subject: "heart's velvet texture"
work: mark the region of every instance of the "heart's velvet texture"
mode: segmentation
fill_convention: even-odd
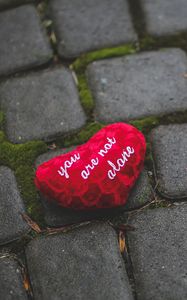
[[[141,132],[131,125],[123,123],[117,123],[106,126],[97,133],[86,143],[78,147],[74,150],[68,153],[56,157],[40,165],[36,171],[35,183],[37,187],[48,199],[52,199],[62,206],[75,209],[88,209],[109,208],[123,205],[127,202],[128,195],[140,173],[143,166],[146,148],[145,138]]]

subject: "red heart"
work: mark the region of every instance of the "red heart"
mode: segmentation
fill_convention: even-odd
[[[128,195],[138,176],[143,166],[146,148],[145,139],[142,133],[132,126],[124,123],[116,123],[105,127],[97,133],[86,143],[78,147],[69,153],[58,156],[40,165],[36,172],[35,183],[37,187],[47,198],[56,200],[62,206],[77,209],[88,209],[109,208],[123,205],[127,202]]]

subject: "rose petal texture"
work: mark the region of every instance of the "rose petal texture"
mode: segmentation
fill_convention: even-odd
[[[94,135],[84,144],[76,148],[72,151],[68,153],[60,155],[40,165],[36,170],[35,183],[37,188],[47,198],[56,202],[63,207],[75,209],[94,209],[118,207],[123,205],[127,202],[128,196],[143,167],[146,149],[146,144],[145,139],[142,133],[134,127],[128,124],[122,123],[115,123],[102,128],[99,132]]]

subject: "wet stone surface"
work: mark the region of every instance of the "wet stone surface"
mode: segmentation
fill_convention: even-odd
[[[10,258],[1,258],[0,256],[0,298],[3,300],[28,300],[27,294],[23,284],[23,278],[21,272],[21,270],[18,264],[14,259]]]
[[[187,108],[187,99],[186,95],[187,89],[187,80],[184,76],[187,70],[187,58],[185,53],[179,49],[164,49],[166,50],[148,52],[116,58],[96,61],[89,65],[87,71],[87,78],[96,103],[95,112],[96,120],[107,123],[119,121],[123,121],[155,115],[180,111]]]
[[[155,36],[173,35],[177,34],[181,32],[187,31],[187,17],[186,19],[187,11],[187,0],[159,0],[155,1],[145,0],[141,0],[146,20],[148,33],[149,33]]]
[[[46,33],[42,27],[38,14],[34,6],[30,5],[24,5],[10,10],[4,11],[0,13],[0,41],[1,39],[0,48],[0,76],[4,75],[8,75],[12,73],[30,68],[41,65],[49,61],[52,57],[52,51],[49,45],[48,39]]]
[[[0,85],[0,101],[2,108],[6,115],[6,130],[9,140],[15,143],[23,143],[23,142],[35,139],[42,139],[47,141],[52,139],[56,136],[62,135],[66,133],[80,129],[85,124],[86,118],[80,103],[77,90],[71,73],[67,68],[59,68],[57,69],[47,70],[34,73],[16,78],[10,79]]]
[[[112,299],[124,299],[131,300],[133,299],[125,270],[125,266],[119,251],[119,247],[115,231],[109,225],[100,223],[84,226],[70,231],[53,236],[46,236],[35,239],[27,246],[26,250],[27,262],[35,299],[37,300],[62,299]]]
[[[136,229],[133,231],[128,231],[128,237],[129,251],[131,255],[132,265],[134,271],[135,283],[135,287],[138,300],[162,300],[171,299],[175,300],[179,299],[184,300],[187,298],[187,275],[186,271],[187,263],[187,254],[186,250],[187,246],[187,220],[186,216],[187,212],[187,205],[183,204],[172,208],[162,208],[143,211],[131,218],[130,224]]]
[[[26,234],[30,229],[26,222],[23,220],[22,213],[25,213],[24,205],[19,193],[15,177],[12,171],[8,167],[1,166],[0,169],[0,245],[5,244],[12,241],[20,238]]]
[[[57,36],[58,50],[60,55],[67,58],[77,56],[81,54],[92,50],[115,46],[118,45],[135,41],[137,37],[132,24],[131,17],[129,13],[128,5],[126,0],[115,0],[117,1],[109,0],[94,0],[90,1],[84,0],[63,0],[65,1],[57,0],[52,0],[50,3],[50,9],[51,17],[54,22],[54,26]]]
[[[156,173],[158,182],[158,188],[161,193],[167,197],[175,199],[178,198],[187,198],[187,134],[187,124],[176,124],[174,125],[160,126],[152,131],[151,136],[152,146],[153,150]]]

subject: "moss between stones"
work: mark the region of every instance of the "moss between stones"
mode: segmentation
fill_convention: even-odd
[[[82,55],[80,58],[76,59],[70,67],[72,69],[76,72],[77,77],[78,81],[78,88],[81,102],[83,107],[90,118],[91,121],[94,105],[94,101],[86,79],[85,71],[88,64],[92,62],[97,60],[115,57],[121,56],[134,53],[136,52],[136,48],[132,45],[122,45],[124,46],[120,46],[111,48],[107,48],[95,51]]]
[[[0,131],[0,143],[2,143],[4,141],[5,137],[4,132],[2,131]]]
[[[78,73],[83,72],[89,63],[90,63],[97,60],[104,59],[108,58],[121,56],[134,53],[136,52],[136,48],[131,44],[127,44],[129,45],[124,45],[116,47],[111,48],[107,48],[99,50],[94,51],[83,55],[79,58],[75,60],[75,61],[72,65],[73,69]]]
[[[154,116],[149,116],[151,117],[147,117],[139,120],[130,121],[129,123],[138,129],[145,134],[151,130],[153,128],[159,124],[159,118]]]
[[[0,164],[5,165],[11,168],[15,173],[16,179],[22,195],[26,207],[28,212],[32,218],[40,222],[43,222],[42,215],[41,213],[42,209],[34,183],[34,170],[33,165],[35,160],[37,156],[47,151],[47,147],[45,143],[40,141],[34,141],[23,144],[16,145],[11,143],[7,141],[3,132],[0,132]]]
[[[159,116],[159,123],[163,125],[166,125],[174,123],[180,124],[183,123],[187,123],[187,110],[182,110],[184,111],[177,112],[162,116]]]
[[[4,114],[1,110],[0,112],[0,128],[2,128],[4,124]]]
[[[154,37],[155,36],[145,35],[141,40],[140,38],[140,42],[139,46],[141,51],[144,50],[150,50],[168,47],[168,48],[172,47],[176,48],[175,47],[181,48],[186,51],[187,51],[187,33],[182,33],[178,34],[170,36]]]
[[[162,208],[166,208],[171,207],[172,204],[173,203],[165,199],[160,199],[158,200],[157,200],[149,205],[147,208],[148,209]]]
[[[77,75],[78,81],[78,87],[80,99],[82,105],[87,115],[90,116],[92,114],[94,107],[94,103],[92,95],[90,89],[89,89],[85,74],[79,74],[81,75]]]

